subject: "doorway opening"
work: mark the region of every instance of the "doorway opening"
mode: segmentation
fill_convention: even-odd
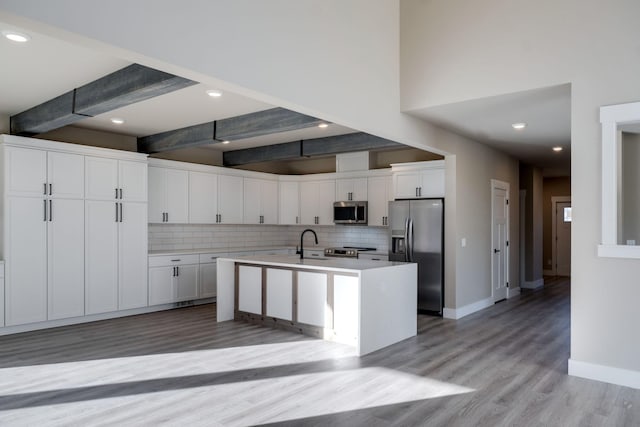
[[[552,272],[554,276],[571,276],[571,228],[572,216],[571,197],[552,197],[552,212],[553,216],[552,229]]]
[[[491,179],[492,215],[491,229],[492,241],[491,253],[492,259],[491,273],[492,279],[492,297],[494,302],[500,301],[507,298],[508,294],[509,280],[508,270],[509,256],[509,183]]]

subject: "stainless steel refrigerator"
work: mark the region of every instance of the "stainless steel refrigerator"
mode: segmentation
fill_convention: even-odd
[[[418,264],[418,312],[432,314],[442,315],[444,292],[443,270],[444,214],[444,199],[435,199],[403,200],[389,202],[389,261],[414,262]]]

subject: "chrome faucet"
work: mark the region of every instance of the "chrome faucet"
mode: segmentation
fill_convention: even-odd
[[[300,249],[295,253],[300,255],[300,257],[301,261],[304,257],[303,240],[304,234],[307,232],[312,232],[315,238],[315,242],[316,246],[318,244],[318,240],[317,235],[315,231],[311,229],[306,229],[301,233],[300,240]]]

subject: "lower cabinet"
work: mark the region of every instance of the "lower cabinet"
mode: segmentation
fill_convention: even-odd
[[[207,298],[216,297],[217,293],[217,260],[218,256],[224,256],[219,254],[200,254],[199,259],[200,262],[199,269],[198,298]]]
[[[154,305],[170,303],[190,300],[198,298],[198,282],[199,272],[198,255],[186,255],[184,256],[161,256],[149,258],[149,305]]]

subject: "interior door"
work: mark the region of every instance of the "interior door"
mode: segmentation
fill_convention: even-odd
[[[570,276],[571,258],[571,202],[558,202],[556,205],[556,216],[555,220],[556,224],[556,239],[555,243],[556,247],[556,274],[559,276]]]
[[[508,249],[507,244],[508,237],[507,232],[507,221],[508,215],[507,192],[504,188],[492,187],[492,285],[492,290],[494,302],[507,298],[507,253]]]

